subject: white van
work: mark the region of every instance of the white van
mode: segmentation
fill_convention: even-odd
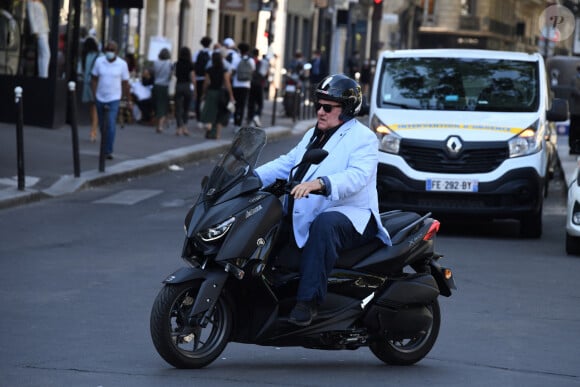
[[[542,205],[548,182],[549,154],[546,141],[555,129],[549,121],[565,121],[569,112],[565,100],[551,99],[543,58],[538,54],[492,51],[488,50],[434,49],[389,51],[382,53],[377,63],[370,104],[370,126],[381,140],[377,182],[381,210],[399,209],[461,217],[512,218],[520,220],[521,236],[537,238],[542,235]]]

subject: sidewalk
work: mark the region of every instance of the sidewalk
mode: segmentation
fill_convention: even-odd
[[[110,183],[180,165],[220,153],[228,149],[234,134],[234,128],[232,124],[222,130],[222,138],[218,140],[208,140],[204,138],[205,133],[197,128],[197,121],[194,119],[189,122],[191,136],[175,136],[175,129],[171,128],[160,134],[155,132],[155,127],[135,123],[117,127],[113,160],[106,160],[104,172],[99,172],[99,142],[93,143],[89,141],[89,125],[85,123],[79,124],[79,154],[81,175],[78,179],[74,177],[72,130],[68,124],[58,129],[52,129],[24,126],[24,153],[25,191],[18,190],[17,177],[18,172],[17,157],[16,124],[0,123],[0,209],[23,204],[42,199],[69,194],[86,188]],[[264,108],[261,121],[269,139],[289,135],[292,131],[303,132],[315,123],[314,119],[293,121],[282,114],[283,110],[281,103],[277,103],[275,126],[271,126],[273,107],[273,101],[265,101]]]

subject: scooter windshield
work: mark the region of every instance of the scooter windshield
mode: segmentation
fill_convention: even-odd
[[[266,135],[263,129],[249,127],[242,127],[234,137],[230,148],[213,170],[205,186],[204,193],[206,197],[214,197],[225,191],[247,175],[255,167],[262,149],[266,143]]]

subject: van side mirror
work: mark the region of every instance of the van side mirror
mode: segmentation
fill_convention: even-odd
[[[546,113],[546,119],[549,121],[567,121],[569,114],[568,102],[566,99],[558,98],[554,98],[552,101],[552,105],[550,109]]]

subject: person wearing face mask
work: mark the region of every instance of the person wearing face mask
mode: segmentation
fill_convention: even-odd
[[[292,168],[299,163],[307,150],[321,148],[328,151],[328,156],[318,165],[307,165],[296,169],[293,175],[293,181],[301,182],[292,188],[286,204],[290,229],[293,235],[293,242],[300,250],[300,278],[295,306],[291,312],[288,321],[299,326],[308,326],[317,314],[318,304],[323,303],[326,295],[328,277],[341,251],[361,246],[376,238],[387,245],[391,244],[389,235],[380,222],[376,184],[378,157],[378,139],[372,131],[356,119],[362,104],[362,94],[360,85],[352,79],[342,74],[326,76],[314,89],[317,122],[291,151],[257,168],[256,172],[265,187],[280,179],[287,179]]]
[[[116,42],[110,40],[105,46],[105,55],[97,58],[93,67],[92,73],[92,88],[95,99],[100,130],[102,135],[105,125],[107,121],[107,131],[105,149],[105,154],[107,159],[113,159],[113,149],[116,131],[116,121],[121,99],[127,102],[129,109],[131,108],[129,79],[130,75],[126,61],[117,56],[118,47]],[[108,116],[105,116],[105,106],[109,106],[109,111]]]

